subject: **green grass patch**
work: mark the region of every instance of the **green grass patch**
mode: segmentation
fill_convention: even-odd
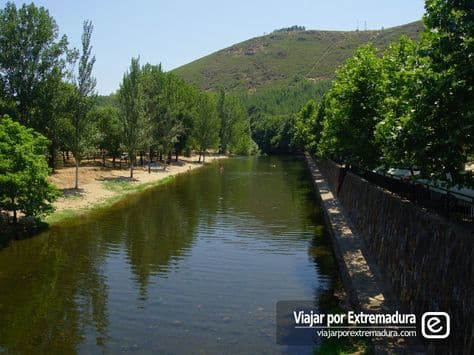
[[[50,225],[55,224],[64,220],[69,219],[76,217],[80,214],[78,210],[65,209],[65,210],[60,211],[56,211],[51,214],[44,219],[46,223]]]
[[[103,182],[104,186],[115,193],[114,195],[87,208],[82,208],[74,210],[72,209],[66,209],[61,211],[57,211],[46,217],[44,221],[50,225],[58,224],[58,223],[73,219],[85,214],[106,209],[109,208],[118,202],[124,199],[131,194],[139,193],[147,189],[159,186],[170,182],[175,179],[175,175],[163,178],[157,181],[141,184],[133,184],[132,181],[107,181]]]
[[[334,338],[324,339],[321,346],[314,353],[314,355],[342,355],[351,354],[370,355],[374,354],[372,345],[370,339],[362,338],[356,338],[345,337],[341,338]]]

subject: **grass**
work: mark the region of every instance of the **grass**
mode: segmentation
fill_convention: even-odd
[[[195,85],[204,90],[224,88],[228,91],[244,91],[276,85],[285,85],[293,81],[297,77],[304,77],[316,82],[333,79],[335,71],[342,63],[354,53],[355,49],[361,45],[371,42],[379,49],[384,49],[390,43],[398,40],[403,33],[413,38],[417,38],[424,28],[422,22],[418,21],[413,23],[383,30],[369,31],[304,31],[284,33],[273,33],[248,40],[234,45],[175,69],[174,72],[190,83]]]
[[[165,184],[175,179],[175,175],[171,175],[157,181],[141,184],[133,184],[132,181],[107,181],[103,182],[104,186],[115,193],[114,195],[99,203],[93,205],[87,208],[75,209],[76,210],[68,209],[54,212],[45,218],[45,222],[52,225],[82,216],[89,213],[106,209],[112,206],[132,194],[138,193],[150,188]]]
[[[356,354],[365,355],[369,355],[373,354],[373,351],[370,340],[365,338],[355,338],[343,337],[341,338],[334,338],[324,339],[321,345],[314,353],[314,355],[329,355],[327,354],[336,355]]]

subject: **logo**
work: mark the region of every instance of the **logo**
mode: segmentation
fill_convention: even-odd
[[[445,312],[427,312],[422,315],[421,324],[421,329],[423,337],[430,339],[444,339],[448,337],[450,333],[450,316]]]

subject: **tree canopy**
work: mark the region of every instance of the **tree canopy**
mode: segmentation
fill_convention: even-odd
[[[52,211],[52,203],[58,195],[57,191],[47,178],[49,171],[45,155],[47,150],[48,142],[46,138],[32,129],[26,127],[4,115],[0,120],[0,210],[11,211],[16,222],[18,211],[27,216],[38,217]]]

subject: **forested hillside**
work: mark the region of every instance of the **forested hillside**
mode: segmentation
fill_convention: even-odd
[[[396,41],[404,34],[415,40],[423,30],[423,23],[419,21],[397,27],[372,31],[304,31],[299,27],[290,28],[285,31],[278,31],[239,43],[175,69],[173,72],[181,76],[184,80],[205,90],[222,88],[228,91],[253,90],[284,84],[288,84],[295,80],[306,78],[311,81],[316,82],[334,78],[335,70],[349,58],[360,45],[370,42],[382,51],[391,42]]]

